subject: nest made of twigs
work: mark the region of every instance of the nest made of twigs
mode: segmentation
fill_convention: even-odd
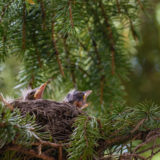
[[[43,126],[45,131],[49,131],[51,133],[54,142],[61,141],[67,141],[73,129],[72,125],[74,122],[76,117],[82,113],[77,107],[72,105],[68,103],[62,103],[49,100],[45,100],[39,99],[41,100],[25,100],[27,101],[17,100],[12,103],[12,104],[14,108],[19,108],[23,116],[24,115],[28,113],[36,116],[36,122],[42,126]]]

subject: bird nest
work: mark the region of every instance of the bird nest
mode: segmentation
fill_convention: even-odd
[[[60,141],[67,141],[73,129],[72,125],[74,122],[76,117],[82,113],[77,107],[72,105],[68,103],[62,103],[49,100],[45,100],[39,99],[41,100],[27,100],[23,101],[19,100],[14,101],[12,104],[14,108],[19,108],[23,116],[24,115],[28,113],[31,115],[35,115],[37,123],[44,127],[43,129],[46,131],[49,131],[53,138],[54,143],[55,142]]]

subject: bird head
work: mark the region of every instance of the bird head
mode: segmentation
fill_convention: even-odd
[[[48,83],[47,82],[43,84],[39,87],[34,89],[28,88],[30,89],[26,89],[22,91],[23,99],[26,100],[32,100],[41,99],[43,95],[43,93]]]
[[[67,95],[64,100],[64,102],[71,103],[69,104],[75,105],[75,106],[80,108],[88,105],[87,102],[87,98],[92,92],[92,90],[83,91],[71,90]]]

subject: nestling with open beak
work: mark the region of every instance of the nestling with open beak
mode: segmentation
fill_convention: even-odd
[[[43,95],[43,93],[48,83],[48,82],[45,83],[40,86],[40,87],[33,89],[30,88],[22,90],[22,99],[25,100],[32,100],[41,99]]]
[[[85,107],[89,106],[88,105],[87,102],[87,98],[92,92],[92,90],[83,91],[71,90],[64,99],[63,102],[72,104],[73,105],[80,108]]]

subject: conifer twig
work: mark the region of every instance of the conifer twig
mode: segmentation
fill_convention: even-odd
[[[26,4],[25,0],[23,0],[23,8],[22,19],[23,23],[22,24],[22,49],[25,50],[26,46]]]
[[[71,62],[70,55],[70,53],[66,42],[67,38],[65,36],[63,39],[64,44],[64,48],[66,55],[66,57],[68,61],[69,69],[70,67],[71,76],[74,87],[76,87],[76,79],[74,69],[72,66],[73,62]]]
[[[69,0],[69,12],[71,24],[72,28],[74,28],[74,26],[72,14],[72,5],[71,0]]]
[[[102,74],[103,71],[101,62],[101,58],[98,51],[97,46],[97,45],[94,39],[92,37],[92,43],[94,47],[95,52],[97,59],[97,67],[100,73],[101,72]],[[103,73],[100,78],[100,102],[101,106],[103,102],[103,94],[104,90],[105,76]]]
[[[59,155],[58,160],[63,160],[63,156],[62,147],[61,145],[59,148]]]
[[[101,106],[103,103],[104,91],[105,77],[106,76],[102,75],[100,81],[100,89],[101,91],[100,102]]]
[[[13,106],[6,101],[0,93],[0,101],[2,101],[4,105],[10,109],[12,111],[14,109]]]
[[[133,24],[131,19],[129,18],[131,17],[128,17],[129,19],[130,26],[133,37],[136,42],[137,39],[137,35]]]
[[[137,0],[138,3],[141,9],[144,11],[143,5],[142,4],[140,0]]]
[[[7,150],[14,151],[25,154],[26,155],[28,155],[32,157],[39,158],[43,160],[55,160],[55,158],[54,157],[50,157],[42,153],[40,154],[37,153],[32,149],[29,150],[24,148],[24,147],[19,146],[21,145],[14,145],[9,147],[8,146]]]
[[[11,1],[6,5],[2,8],[2,11],[0,17],[0,24],[2,21],[2,19],[5,14],[6,11],[12,2],[14,2],[14,0]]]
[[[116,0],[116,3],[119,14],[121,13],[120,8],[119,0]]]
[[[105,10],[103,4],[101,0],[99,0],[99,5],[103,16],[105,20],[105,22],[108,32],[109,39],[110,45],[111,56],[112,64],[112,75],[116,74],[115,73],[115,51],[113,37],[112,29],[110,24],[109,23],[108,17],[105,12]]]
[[[89,145],[89,141],[88,143],[87,134],[86,136],[87,132],[86,134],[87,124],[89,120],[89,117],[87,117],[87,118],[84,125],[84,139],[85,137],[87,148]]]
[[[46,30],[46,23],[45,25],[46,14],[43,0],[38,0],[38,1],[40,4],[42,17],[42,24],[43,22],[42,26],[43,30]]]
[[[64,146],[66,144],[51,143],[53,142],[47,141],[39,140],[39,142],[34,143],[31,145],[39,146],[40,144],[45,146],[49,146],[54,148],[58,148]]]
[[[52,21],[52,43],[55,50],[56,56],[56,57],[60,71],[60,72],[63,77],[65,76],[64,73],[64,72],[61,61],[59,57],[59,53],[57,48],[55,39],[54,34],[54,21]]]

